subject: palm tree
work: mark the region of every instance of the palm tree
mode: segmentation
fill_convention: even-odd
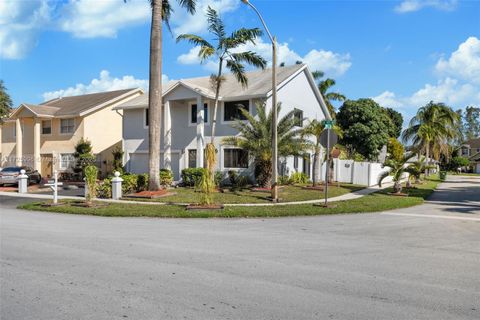
[[[412,142],[414,148],[420,155],[424,154],[426,157],[426,161],[431,161],[431,157],[438,161],[441,155],[448,156],[449,147],[448,146],[451,139],[455,138],[458,133],[457,124],[459,120],[459,116],[450,108],[442,103],[435,103],[431,101],[425,106],[420,108],[415,116],[411,120],[408,127],[402,134],[402,138],[405,143]],[[428,176],[428,168],[427,173]]]
[[[315,141],[311,143],[310,146],[314,151],[313,170],[312,179],[314,187],[318,185],[320,178],[321,158],[321,151],[320,138],[325,128],[325,122],[314,119],[309,122],[309,124],[303,129],[302,136],[313,137]],[[334,132],[340,137],[342,137],[342,131],[340,127],[334,124],[333,128]],[[330,162],[334,160],[330,158]]]
[[[324,72],[320,71],[314,71],[312,74],[315,80],[318,81],[318,88],[324,99],[332,119],[335,119],[336,112],[334,107],[331,102],[334,101],[346,101],[346,96],[340,93],[336,92],[328,92],[330,88],[334,86],[337,82],[333,79],[329,78],[322,80],[320,79],[324,77]]]
[[[162,31],[163,27],[162,22],[165,22],[169,29],[169,20],[173,10],[169,0],[149,0],[152,11],[150,41],[149,83],[149,107],[148,111],[149,123],[149,190],[153,191],[161,189],[160,176],[160,147],[161,125],[162,89]],[[189,13],[194,14],[195,10],[196,0],[177,0],[180,6],[186,9]]]
[[[384,172],[380,175],[378,184],[381,188],[382,182],[386,177],[391,176],[394,183],[393,189],[394,193],[399,193],[402,191],[402,187],[401,180],[404,173],[409,172],[408,166],[405,164],[416,154],[412,153],[409,153],[399,160],[390,158],[385,161],[384,166],[390,167],[390,170]]]
[[[263,187],[271,187],[272,173],[272,147],[272,119],[273,107],[267,114],[265,103],[261,104],[257,104],[257,116],[255,117],[246,110],[240,109],[247,121],[238,121],[231,126],[240,132],[239,136],[225,138],[221,141],[225,144],[232,145],[241,148],[249,153],[249,156],[253,158],[255,163],[255,177],[258,183]],[[307,146],[308,142],[302,137],[302,129],[295,129],[296,123],[294,117],[294,109],[280,119],[278,123],[278,152],[279,156],[284,157],[293,155],[300,156]],[[277,112],[280,114],[281,105],[277,103]]]
[[[213,182],[216,159],[216,151],[214,143],[219,97],[222,84],[225,79],[223,76],[223,68],[226,67],[235,77],[240,84],[244,87],[248,87],[248,79],[245,73],[245,63],[255,67],[264,69],[267,64],[266,60],[256,53],[251,51],[238,52],[237,48],[248,43],[255,45],[255,40],[262,35],[261,29],[256,28],[250,29],[244,28],[234,31],[228,36],[226,32],[224,23],[219,16],[216,10],[209,6],[207,12],[208,29],[216,41],[215,46],[201,36],[190,34],[182,34],[177,37],[177,42],[185,40],[195,45],[200,47],[199,54],[202,63],[210,59],[215,58],[218,64],[218,69],[217,73],[211,75],[211,82],[215,92],[215,97],[213,115],[211,130],[211,139],[206,148],[207,169],[209,177]]]

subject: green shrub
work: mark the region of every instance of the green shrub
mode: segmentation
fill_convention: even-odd
[[[97,179],[98,171],[97,167],[92,165],[89,165],[84,168],[85,182],[85,189],[86,187],[88,191],[87,194],[86,199],[87,205],[91,203],[92,199],[96,198],[97,184]]]
[[[113,172],[117,171],[121,173],[122,175],[124,172],[123,166],[122,164],[124,153],[120,147],[116,147],[112,152],[113,160],[112,164],[113,170]]]
[[[132,174],[126,174],[121,176],[123,180],[122,185],[122,194],[127,194],[137,192],[137,189],[138,175]]]
[[[305,173],[301,172],[295,172],[291,174],[290,178],[290,182],[293,184],[304,184],[308,183],[309,179],[307,175]]]
[[[148,183],[149,179],[148,174],[139,174],[137,177],[137,182],[136,189],[138,192],[147,190],[148,188]]]
[[[187,168],[182,170],[181,175],[184,185],[190,187],[198,185],[201,181],[203,175],[206,169],[204,168]]]
[[[173,174],[171,170],[165,169],[160,169],[160,183],[161,185],[166,187],[171,185],[173,181]]]
[[[219,187],[221,185],[223,178],[223,173],[220,171],[216,171],[214,177],[215,186]]]
[[[97,190],[96,188],[97,194],[97,196],[100,198],[111,198],[112,196],[112,185],[111,178],[107,178],[98,184],[97,185]]]
[[[281,176],[280,175],[278,181],[280,185],[287,185],[291,183],[290,178],[289,176],[285,175]]]
[[[230,183],[232,186],[236,186],[238,177],[238,172],[234,170],[229,170],[228,172],[228,176]]]
[[[250,184],[251,184],[250,180],[247,176],[241,175],[240,175],[237,180],[236,185],[237,188],[245,188]]]

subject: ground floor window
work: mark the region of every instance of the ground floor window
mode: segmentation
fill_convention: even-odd
[[[195,168],[197,167],[196,160],[197,154],[197,150],[195,149],[189,149],[188,152],[188,168]]]
[[[311,155],[308,153],[307,153],[303,155],[303,173],[310,177],[311,173],[310,171]]]
[[[248,152],[244,150],[240,149],[224,149],[224,167],[227,168],[248,168]]]
[[[73,155],[74,154],[61,154],[60,157],[60,168],[62,169],[66,169],[73,168],[75,164],[75,159]]]

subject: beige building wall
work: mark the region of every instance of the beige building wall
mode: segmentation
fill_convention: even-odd
[[[1,161],[0,166],[4,167],[10,165],[14,165],[16,160],[14,160],[16,153],[16,142],[14,133],[15,131],[15,121],[9,121],[2,124],[2,138],[1,136],[2,151],[1,155],[2,157]]]

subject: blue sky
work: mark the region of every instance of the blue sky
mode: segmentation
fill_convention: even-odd
[[[320,69],[337,80],[336,89],[351,99],[372,97],[384,106],[394,107],[409,118],[417,108],[430,100],[443,101],[456,109],[471,105],[480,105],[480,1],[440,0],[372,1],[297,1],[252,0],[264,16],[272,32],[277,35],[280,46],[280,60],[290,64],[302,59],[312,70]],[[0,79],[3,79],[16,105],[22,102],[37,103],[56,96],[102,91],[134,86],[148,87],[149,6],[147,0],[131,0],[124,4],[122,0],[28,1],[0,0]],[[186,43],[176,44],[174,37],[180,33],[195,33],[205,35],[204,11],[209,4],[218,9],[230,30],[243,26],[261,27],[256,15],[238,0],[200,0],[198,14],[190,16],[177,7],[171,22],[173,35],[164,30],[164,73],[166,78],[173,79],[209,75],[212,69],[211,64],[200,65],[194,48]],[[265,37],[253,48],[270,60],[270,48]]]

